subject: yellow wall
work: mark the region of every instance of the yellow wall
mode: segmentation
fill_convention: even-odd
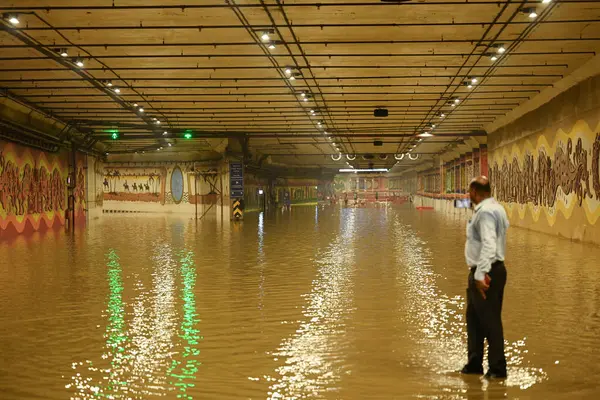
[[[600,243],[600,76],[588,80],[558,96],[545,105],[491,134],[489,138],[490,152],[489,160],[490,172],[495,197],[503,202],[513,225],[584,241]]]

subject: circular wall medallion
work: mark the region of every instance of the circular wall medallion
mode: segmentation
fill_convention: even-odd
[[[174,203],[179,204],[183,197],[183,174],[178,165],[173,170],[171,177],[171,192]]]

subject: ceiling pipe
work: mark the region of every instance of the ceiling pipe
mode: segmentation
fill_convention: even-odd
[[[423,44],[474,43],[494,42],[489,39],[482,40],[478,39],[456,39],[440,38],[442,39],[418,40],[364,40],[320,41],[285,41],[290,45],[325,45],[329,46],[342,45],[364,45],[387,44]],[[145,43],[113,43],[109,44],[101,43],[80,43],[79,46],[89,48],[132,47],[138,48],[149,47],[174,47],[178,48],[187,47],[209,47],[214,48],[232,46],[256,46],[255,42],[210,42],[161,43]],[[568,37],[566,38],[526,38],[522,42],[560,42],[575,41],[579,42],[594,41],[600,41],[600,37]],[[2,47],[8,49],[21,48],[26,48],[29,46],[23,45],[9,45],[11,44]],[[57,43],[52,46],[61,47],[68,47],[72,44],[66,43]],[[510,43],[518,39],[501,39],[505,43]],[[286,7],[290,6],[286,3]]]
[[[170,25],[130,25],[108,26],[70,26],[46,27],[32,27],[20,28],[25,31],[48,31],[52,30],[69,31],[103,31],[110,30],[114,31],[121,30],[167,30],[171,31],[180,30],[219,30],[246,29],[246,27],[254,31],[264,29],[264,25],[249,25],[245,26],[224,24],[222,25],[180,25],[176,26]],[[449,21],[451,22],[437,22],[431,23],[427,22],[401,23],[358,23],[336,24],[327,23],[319,24],[310,23],[298,24],[293,24],[292,28],[315,28],[319,29],[334,28],[341,28],[345,29],[354,28],[383,28],[387,27],[391,28],[412,27],[432,27],[449,26],[453,27],[468,26],[488,26],[494,24],[487,21],[463,22]],[[568,24],[587,24],[600,23],[600,20],[592,19],[564,19],[560,20],[545,21],[541,22],[545,25]],[[532,21],[513,21],[501,23],[504,25],[530,25]],[[271,26],[271,28],[288,28],[284,23]],[[512,4],[507,2],[505,5]]]

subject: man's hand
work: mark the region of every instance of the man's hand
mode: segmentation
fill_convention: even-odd
[[[491,279],[487,273],[484,280],[483,281],[477,280],[475,280],[475,284],[477,289],[480,293],[484,300],[486,299],[486,293],[485,293],[489,288],[489,284],[491,281]]]

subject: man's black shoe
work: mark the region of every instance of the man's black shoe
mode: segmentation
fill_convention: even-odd
[[[483,375],[483,367],[479,366],[480,367],[474,367],[468,364],[464,366],[460,372],[462,374],[468,374]]]
[[[502,379],[507,378],[507,374],[506,371],[502,372],[498,372],[490,371],[488,370],[484,376],[484,378],[489,380],[492,379]]]

